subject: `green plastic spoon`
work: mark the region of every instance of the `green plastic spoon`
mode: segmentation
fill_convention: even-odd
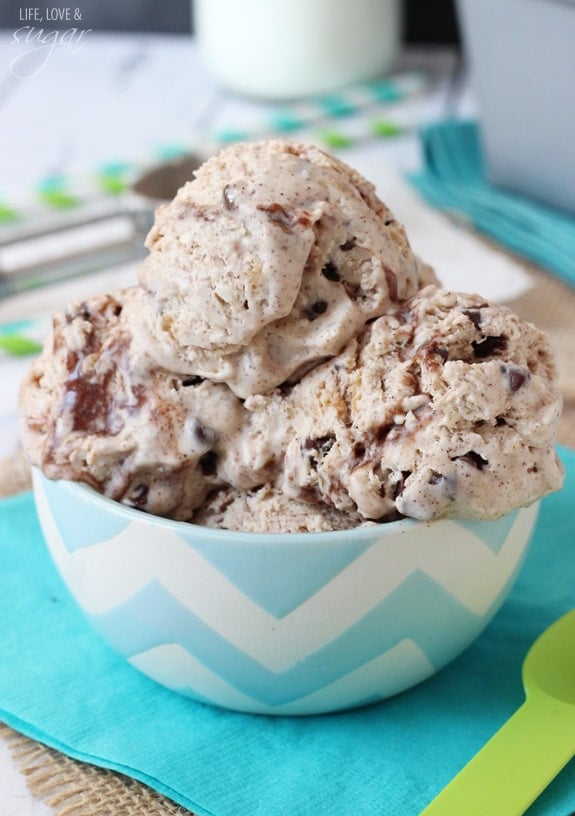
[[[420,815],[429,816],[520,816],[575,754],[575,609],[551,625],[535,642],[525,658],[522,675],[527,700]]]

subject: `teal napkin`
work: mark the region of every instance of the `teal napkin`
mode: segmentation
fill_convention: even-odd
[[[513,592],[485,633],[455,662],[419,687],[382,703],[353,712],[305,718],[271,718],[226,712],[192,701],[160,687],[123,662],[102,644],[76,609],[44,550],[31,495],[27,494],[0,502],[0,718],[12,727],[75,758],[117,770],[141,781],[202,816],[330,816],[335,812],[366,816],[416,816],[523,701],[520,677],[521,664],[528,647],[543,629],[575,604],[575,560],[574,531],[575,451],[559,450],[568,472],[565,490],[544,500],[535,538]],[[575,766],[572,761],[528,813],[532,816],[567,816],[575,810]]]
[[[575,217],[532,200],[491,185],[487,181],[481,146],[480,132],[476,124],[470,121],[450,120],[432,124],[421,131],[423,170],[409,177],[410,181],[428,202],[438,208],[464,218],[474,227],[515,253],[546,268],[568,283],[575,285]]]

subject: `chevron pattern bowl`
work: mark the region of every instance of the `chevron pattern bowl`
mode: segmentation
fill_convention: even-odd
[[[426,679],[462,652],[482,631],[502,604],[519,570],[536,519],[537,505],[520,509],[496,521],[440,520],[428,523],[409,520],[327,533],[287,534],[248,534],[210,529],[154,517],[106,499],[83,485],[50,481],[34,473],[35,498],[43,532],[54,563],[81,609],[101,637],[134,667],[166,687],[200,701],[244,712],[285,715],[317,714],[361,706],[394,695]]]

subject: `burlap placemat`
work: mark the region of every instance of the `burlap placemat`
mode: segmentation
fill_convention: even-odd
[[[563,410],[559,425],[558,442],[575,449],[575,290],[554,277],[534,267],[529,267],[528,271],[533,281],[533,286],[519,298],[508,304],[520,317],[535,324],[548,334],[556,355],[559,377],[559,383],[564,399]]]
[[[0,735],[7,743],[15,763],[22,773],[28,788],[33,795],[51,808],[56,816],[189,816],[190,812],[136,781],[117,773],[75,761],[55,751],[26,738],[0,723]]]
[[[137,782],[117,773],[78,762],[22,736],[0,723],[0,736],[7,741],[15,763],[22,773],[32,794],[50,807],[56,816],[166,816],[181,816],[190,812]],[[575,448],[575,291],[538,269],[530,268],[534,287],[510,305],[521,317],[534,323],[548,333],[557,355],[560,383],[564,396],[564,409],[560,424],[558,442]],[[0,496],[15,494],[30,487],[29,471],[24,456],[20,453],[9,459],[0,460]]]

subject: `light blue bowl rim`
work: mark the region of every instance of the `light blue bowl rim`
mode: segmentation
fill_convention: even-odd
[[[416,528],[439,528],[447,522],[458,521],[453,519],[441,518],[425,521],[407,518],[389,522],[368,524],[343,530],[318,532],[282,533],[248,532],[213,528],[191,522],[179,521],[153,515],[121,503],[103,495],[85,483],[63,480],[50,480],[38,468],[33,468],[34,478],[57,487],[70,495],[70,499],[99,506],[106,512],[121,516],[131,521],[136,521],[190,536],[200,535],[207,541],[226,541],[239,544],[257,541],[262,544],[267,540],[271,546],[289,541],[298,546],[327,544],[352,538],[359,543],[380,537],[406,533]]]
[[[293,542],[294,546],[328,546],[335,543],[352,540],[360,545],[379,538],[418,532],[432,536],[440,534],[444,525],[467,521],[472,519],[442,517],[430,520],[421,520],[406,518],[391,522],[373,523],[341,530],[318,532],[284,533],[249,532],[215,528],[183,521],[178,521],[147,513],[114,500],[100,493],[85,483],[62,480],[49,480],[38,468],[32,468],[34,478],[57,487],[70,494],[70,498],[101,507],[102,511],[155,527],[160,527],[183,535],[188,538],[201,535],[204,541],[234,544],[254,544],[285,545]],[[540,504],[539,500],[533,503],[538,508]],[[538,511],[534,516],[533,525],[537,519]],[[513,513],[527,508],[516,508]]]

